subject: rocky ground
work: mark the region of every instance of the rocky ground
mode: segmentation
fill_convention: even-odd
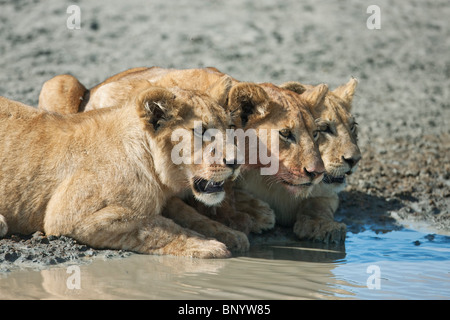
[[[405,2],[372,1],[366,4],[359,1],[239,1],[118,1],[40,1],[36,0],[0,1],[0,95],[36,106],[42,83],[57,74],[68,73],[75,75],[89,88],[111,75],[132,67],[152,65],[181,68],[214,66],[240,80],[280,83],[295,80],[313,84],[325,82],[333,89],[355,75],[359,82],[353,110],[360,128],[360,144],[363,154],[359,169],[349,180],[349,186],[341,195],[342,202],[336,218],[346,222],[352,232],[370,229],[383,232],[403,227],[426,229],[430,232],[450,235],[450,30],[448,22],[450,6],[447,0],[427,1],[416,0]],[[0,271],[23,265],[49,265],[74,260],[86,261],[95,256],[122,256],[122,252],[92,250],[65,237],[49,238],[37,234],[27,237],[13,236],[0,241]],[[369,15],[366,11],[369,4],[378,5],[381,11],[381,30],[371,30],[365,25]],[[67,7],[73,4],[78,5],[82,14],[80,30],[67,28]]]

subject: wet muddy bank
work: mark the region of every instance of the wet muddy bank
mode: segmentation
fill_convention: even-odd
[[[97,250],[82,244],[77,243],[74,239],[64,236],[45,236],[42,232],[37,232],[31,235],[12,235],[0,240],[0,272],[8,272],[25,268],[36,270],[43,269],[58,265],[71,264],[84,264],[92,262],[96,258],[102,258],[107,259],[111,258],[126,257],[132,253],[121,250]]]

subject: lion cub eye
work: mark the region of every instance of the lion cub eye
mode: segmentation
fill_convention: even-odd
[[[357,125],[359,125],[355,122],[356,123],[353,123],[350,127],[351,132],[355,134],[357,130]]]
[[[320,131],[319,130],[315,130],[313,133],[313,137],[314,141],[317,141],[320,135]]]
[[[324,125],[320,128],[320,132],[331,134],[333,134],[333,132],[330,126],[331,125],[326,124]]]
[[[282,137],[283,138],[288,140],[295,141],[295,138],[292,133],[291,130],[287,129],[283,129],[279,131],[279,133]]]

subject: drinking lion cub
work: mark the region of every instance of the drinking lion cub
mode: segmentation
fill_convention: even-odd
[[[218,190],[225,180],[239,172],[223,164],[173,164],[170,152],[175,142],[171,142],[171,132],[179,128],[187,129],[191,133],[195,121],[201,121],[209,127],[217,129],[224,133],[230,124],[231,118],[217,102],[209,96],[177,89],[152,88],[146,81],[134,88],[135,92],[123,107],[109,108],[65,116],[43,111],[0,97],[0,236],[10,233],[28,234],[38,230],[50,235],[66,235],[93,247],[132,250],[140,253],[177,255],[206,258],[222,258],[231,255],[223,243],[213,240],[209,240],[194,232],[183,228],[160,214],[168,198],[184,189],[190,188],[199,200],[211,205],[223,200],[223,190]],[[195,185],[206,181],[215,187],[215,193],[202,194]]]

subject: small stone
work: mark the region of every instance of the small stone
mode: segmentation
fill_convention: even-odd
[[[10,262],[14,262],[16,260],[20,257],[20,254],[14,251],[15,252],[9,252],[4,255],[5,260]]]
[[[58,239],[58,237],[54,235],[51,235],[47,236],[47,238],[49,241],[53,241]]]

